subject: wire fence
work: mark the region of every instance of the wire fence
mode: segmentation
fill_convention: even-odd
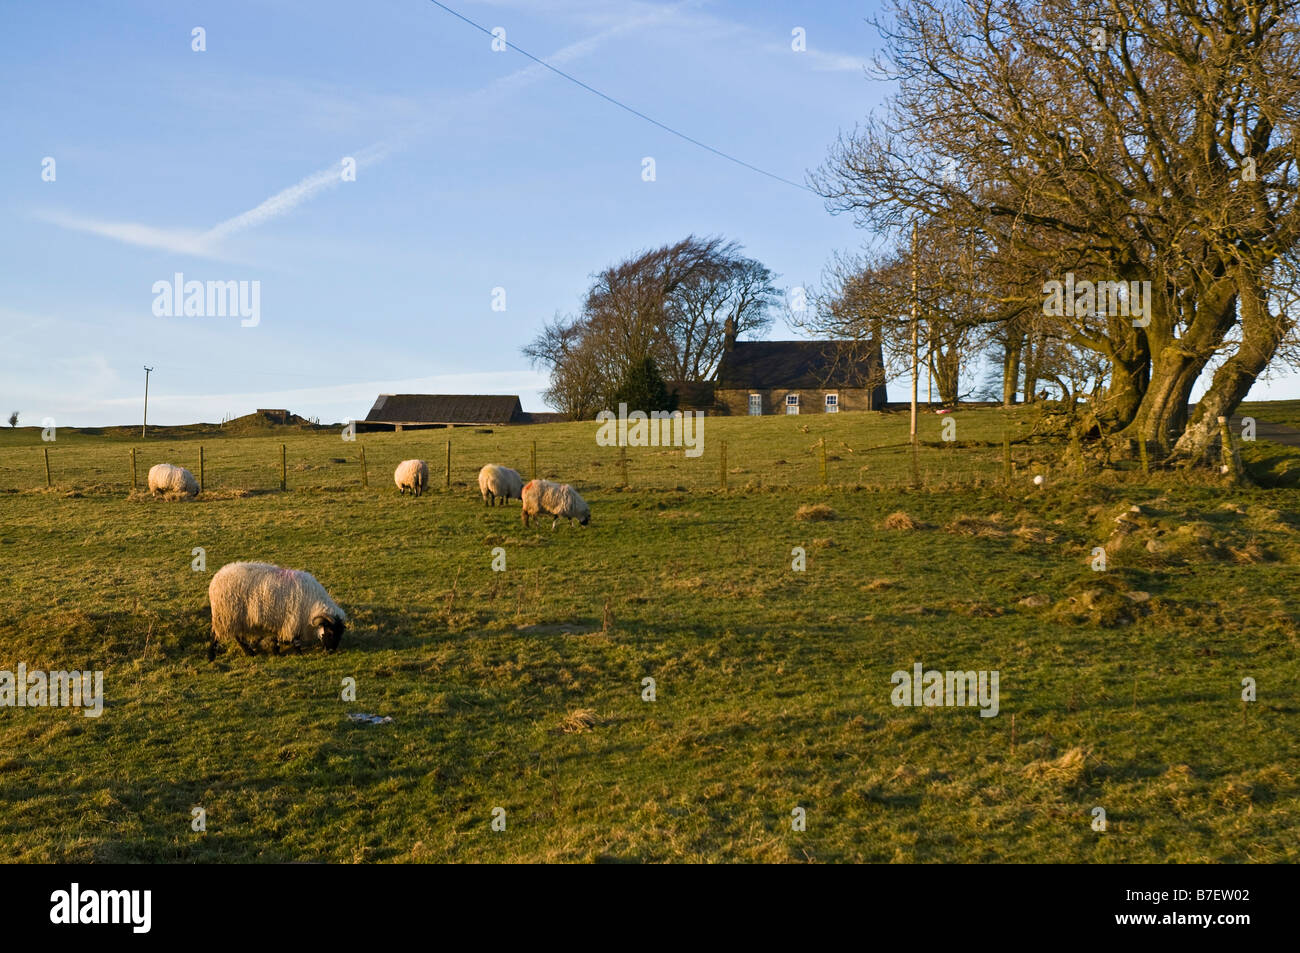
[[[512,466],[526,479],[540,477],[569,483],[584,490],[699,492],[730,492],[787,487],[933,487],[1009,483],[1069,466],[1058,448],[1014,441],[1008,431],[1001,441],[909,441],[851,446],[836,434],[819,438],[762,442],[749,437],[710,440],[694,454],[684,447],[598,446],[583,440],[532,438],[497,430],[497,435],[468,433],[435,438],[412,434],[364,434],[349,442],[327,435],[129,442],[79,440],[0,448],[0,492],[62,491],[81,495],[147,493],[148,469],[159,462],[186,467],[194,475],[204,494],[280,492],[398,492],[392,473],[403,459],[425,459],[430,471],[428,492],[477,491],[477,473],[485,463]]]

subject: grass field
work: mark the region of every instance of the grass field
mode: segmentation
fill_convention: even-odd
[[[0,669],[103,669],[106,701],[99,719],[61,708],[0,708],[0,849],[9,861],[829,861],[1294,862],[1300,859],[1299,664],[1300,498],[1292,488],[1230,490],[1207,479],[1111,472],[1080,477],[1063,462],[1069,449],[1032,439],[1031,411],[960,411],[953,444],[941,442],[942,417],[922,419],[921,487],[913,489],[906,414],[708,419],[702,457],[688,460],[680,449],[629,448],[625,489],[617,449],[596,446],[593,423],[452,432],[452,488],[443,490],[446,431],[362,435],[349,444],[335,432],[126,436],[60,431],[51,444],[30,428],[0,434]],[[340,653],[248,658],[230,651],[207,663],[206,584],[223,563],[255,558],[313,571],[352,618]],[[591,526],[521,527],[518,507],[484,509],[473,478],[485,461],[528,471],[535,439],[539,474],[574,483],[592,506]],[[919,662],[926,668],[1000,671],[1000,709],[893,707],[890,674]],[[140,481],[153,462],[197,465],[204,444],[206,492],[195,501],[161,502],[130,491],[129,448],[136,447]],[[396,495],[391,468],[411,455],[430,461],[434,490],[419,500]],[[1248,450],[1269,474],[1288,470],[1295,451],[1263,444]],[[1003,486],[1003,434],[1014,439],[1014,481]],[[352,711],[392,716],[389,725],[349,722]],[[884,528],[898,510],[911,516],[914,529]],[[191,831],[192,808],[206,810],[207,831]],[[1245,677],[1257,680],[1258,701],[1242,702]],[[340,699],[344,678],[356,678],[357,701]],[[806,831],[791,830],[793,808],[806,809]],[[1091,569],[1097,546],[1107,549],[1107,571]],[[506,571],[492,571],[493,548],[505,550]],[[1105,808],[1107,830],[1093,830],[1093,808]],[[206,550],[206,571],[192,569],[194,547]],[[365,447],[370,486],[361,488],[360,449]],[[794,547],[806,550],[806,570],[793,571]],[[642,700],[644,678],[655,679],[656,701]],[[506,830],[491,830],[496,807],[505,808]],[[283,443],[289,490],[278,491]],[[829,487],[819,486],[823,439]]]

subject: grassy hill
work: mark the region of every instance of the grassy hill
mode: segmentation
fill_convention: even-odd
[[[12,860],[175,861],[673,860],[1255,862],[1300,860],[1300,787],[1295,766],[1300,501],[1293,489],[1228,489],[1209,479],[1118,471],[1076,475],[1067,449],[1035,437],[1033,411],[959,411],[954,442],[942,441],[943,417],[925,416],[915,490],[905,414],[708,419],[699,459],[670,448],[628,448],[625,488],[618,449],[596,446],[593,423],[340,437],[337,429],[238,436],[173,432],[149,438],[61,431],[52,445],[27,428],[0,432],[0,668],[104,669],[106,704],[100,719],[69,710],[0,708],[0,846]],[[205,660],[207,583],[223,563],[253,557],[313,571],[352,618],[339,654]],[[539,473],[576,484],[593,508],[590,527],[522,528],[517,507],[484,509],[473,479],[485,461],[529,471],[534,440]],[[919,662],[926,668],[1000,671],[1000,710],[893,707],[890,676]],[[155,461],[197,466],[203,443],[206,492],[195,501],[161,502],[130,491],[129,448],[136,447],[139,481]],[[391,468],[412,455],[430,461],[435,490],[418,500],[396,495]],[[1263,444],[1249,451],[1286,471],[1295,451]],[[1003,437],[1013,439],[1014,479],[1004,486]],[[393,717],[388,725],[348,721],[357,711]],[[207,832],[191,831],[191,809],[206,809]],[[1258,701],[1241,701],[1244,677],[1257,679]],[[443,490],[447,438],[452,441],[451,489]],[[356,679],[357,701],[340,699],[344,678]],[[807,830],[791,830],[793,808],[806,809]],[[1093,808],[1106,809],[1108,830],[1092,830]],[[495,807],[506,809],[506,831],[489,827]],[[1107,570],[1093,571],[1096,546],[1107,549]],[[655,679],[656,701],[643,701],[645,677]],[[283,444],[289,491],[278,491]],[[507,570],[490,568],[498,546]]]

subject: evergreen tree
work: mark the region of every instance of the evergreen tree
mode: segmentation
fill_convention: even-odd
[[[633,366],[625,375],[611,396],[611,409],[616,408],[619,403],[626,403],[629,411],[636,410],[648,413],[654,411],[673,411],[677,409],[677,397],[675,392],[670,394],[654,360],[648,357]]]

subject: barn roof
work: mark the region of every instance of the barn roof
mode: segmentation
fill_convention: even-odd
[[[875,384],[870,378],[881,370],[879,346],[869,342],[841,341],[737,341],[723,354],[717,376],[717,386],[722,389],[761,389],[774,388],[807,389],[868,387]]]
[[[504,424],[522,422],[524,416],[519,397],[515,395],[468,395],[380,394],[365,420],[369,422],[399,424]]]

